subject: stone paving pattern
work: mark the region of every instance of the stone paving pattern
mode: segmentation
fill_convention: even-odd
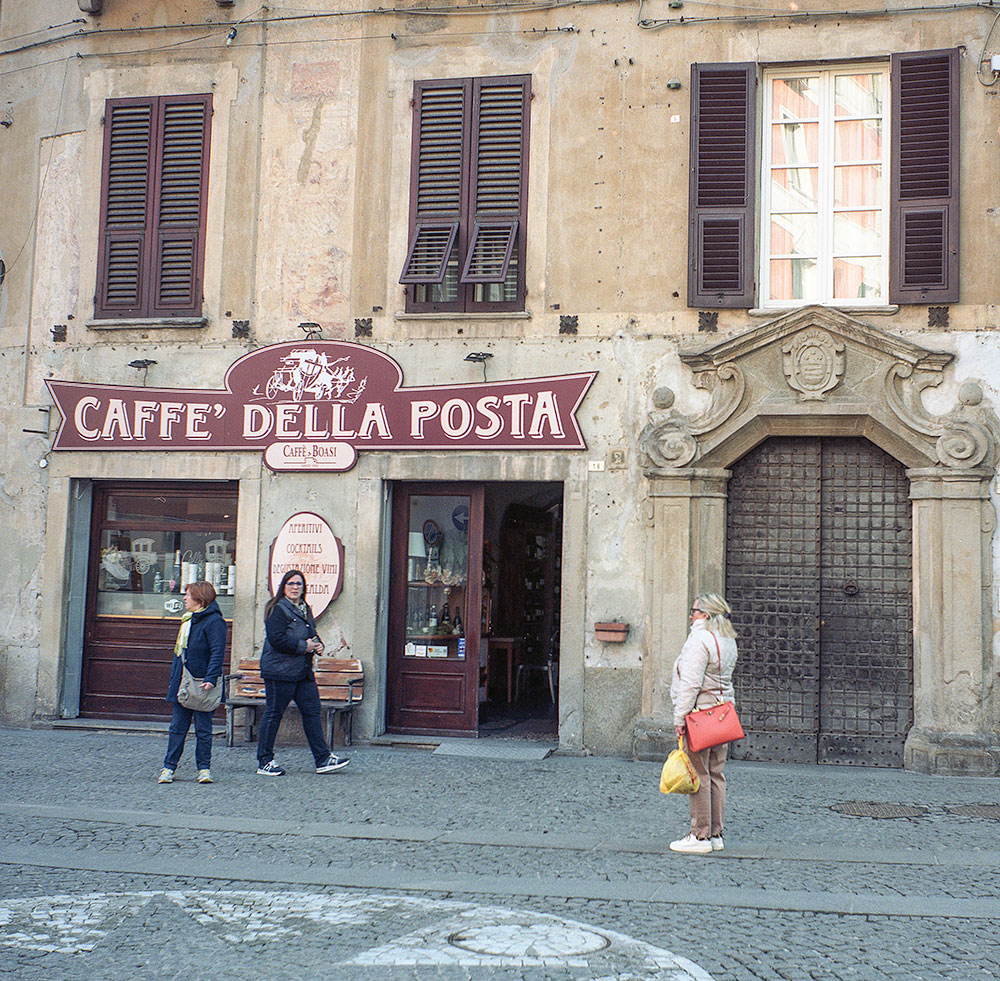
[[[166,737],[85,732],[0,729],[0,978],[175,978],[595,978],[661,977],[640,965],[651,949],[688,959],[715,981],[938,981],[1000,978],[1000,821],[951,814],[948,807],[999,802],[997,780],[930,777],[900,771],[730,763],[727,851],[711,857],[675,855],[666,844],[685,831],[687,800],[658,795],[656,765],[611,759],[560,757],[530,763],[442,757],[406,748],[355,747],[350,767],[336,775],[315,775],[304,747],[283,748],[278,757],[290,775],[275,780],[255,776],[252,747],[214,748],[212,786],[195,785],[193,760],[183,760],[174,785],[155,785]],[[476,911],[501,909],[562,919],[636,940],[635,967],[597,955],[518,966],[516,958],[486,963],[364,964],[365,952],[398,942],[418,924],[431,930],[457,901]],[[254,908],[278,933],[229,937],[213,922],[200,927],[168,895],[220,897],[234,890],[268,894]],[[39,950],[17,942],[16,930],[62,918],[62,929],[85,929],[89,909],[101,924],[101,938],[86,951]],[[287,911],[347,895],[383,910],[346,927],[321,916],[301,923]],[[837,815],[830,805],[854,799],[928,807],[921,818],[880,820]],[[153,898],[122,898],[120,911],[109,918],[104,897],[143,893]],[[402,917],[392,897],[406,895],[414,905]]]

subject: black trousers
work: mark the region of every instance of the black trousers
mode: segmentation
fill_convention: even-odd
[[[273,746],[283,714],[289,703],[294,701],[300,713],[305,734],[317,766],[324,764],[331,753],[322,730],[321,717],[321,704],[315,679],[310,677],[299,681],[278,681],[265,679],[265,709],[260,728],[257,751],[259,765],[264,766],[274,758]]]

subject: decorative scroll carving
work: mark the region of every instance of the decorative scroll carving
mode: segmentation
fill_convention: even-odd
[[[825,401],[825,393],[836,387],[845,369],[845,344],[823,330],[814,328],[799,333],[782,346],[784,371],[789,386],[799,393],[800,401]]]
[[[914,372],[912,365],[896,362],[888,368],[885,379],[886,398],[894,414],[911,429],[936,440],[937,459],[945,466],[961,470],[975,468],[985,461],[991,466],[995,466],[998,423],[993,411],[983,403],[983,391],[976,382],[966,382],[959,388],[958,407],[943,416],[932,416],[923,406],[921,395],[924,389],[937,385],[941,379],[939,373]]]
[[[674,394],[669,388],[658,388],[654,394],[654,411],[639,437],[639,450],[646,468],[675,468],[687,466],[698,457],[699,449],[697,437],[716,429],[738,409],[746,393],[745,373],[733,362],[721,364],[717,369],[698,373],[695,379],[695,387],[711,389],[712,397],[710,405],[704,412],[694,416],[688,416],[673,410]]]

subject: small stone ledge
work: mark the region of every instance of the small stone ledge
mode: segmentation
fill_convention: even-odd
[[[525,320],[533,318],[531,311],[507,311],[498,313],[478,312],[471,313],[461,312],[398,312],[394,315],[396,320],[461,322],[461,321],[480,322],[511,320]]]
[[[207,327],[209,322],[204,316],[196,318],[158,318],[136,319],[104,319],[87,321],[85,325],[88,329],[106,331],[133,329],[139,330],[150,329],[198,329]]]
[[[841,306],[834,304],[821,304],[821,306],[852,316],[862,315],[867,316],[890,316],[899,312],[900,308],[899,304],[864,306]],[[752,308],[747,311],[749,317],[766,317],[775,318],[796,312],[806,306],[817,305],[804,303],[797,305],[779,308]]]
[[[662,762],[670,752],[677,748],[677,736],[671,720],[641,718],[636,721],[633,733],[633,758],[637,760]]]
[[[988,777],[1000,776],[1000,742],[993,736],[948,732],[933,732],[925,730],[911,729],[904,746],[904,769],[934,775]]]

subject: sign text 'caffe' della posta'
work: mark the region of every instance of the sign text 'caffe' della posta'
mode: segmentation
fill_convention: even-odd
[[[317,340],[273,345],[247,354],[229,366],[222,390],[153,389],[50,379],[46,383],[62,417],[53,450],[162,450],[205,451],[263,449],[265,463],[274,471],[346,471],[355,464],[359,450],[465,450],[585,449],[586,445],[575,414],[597,372],[493,382],[402,388],[402,369],[395,360],[371,347],[347,342]]]

